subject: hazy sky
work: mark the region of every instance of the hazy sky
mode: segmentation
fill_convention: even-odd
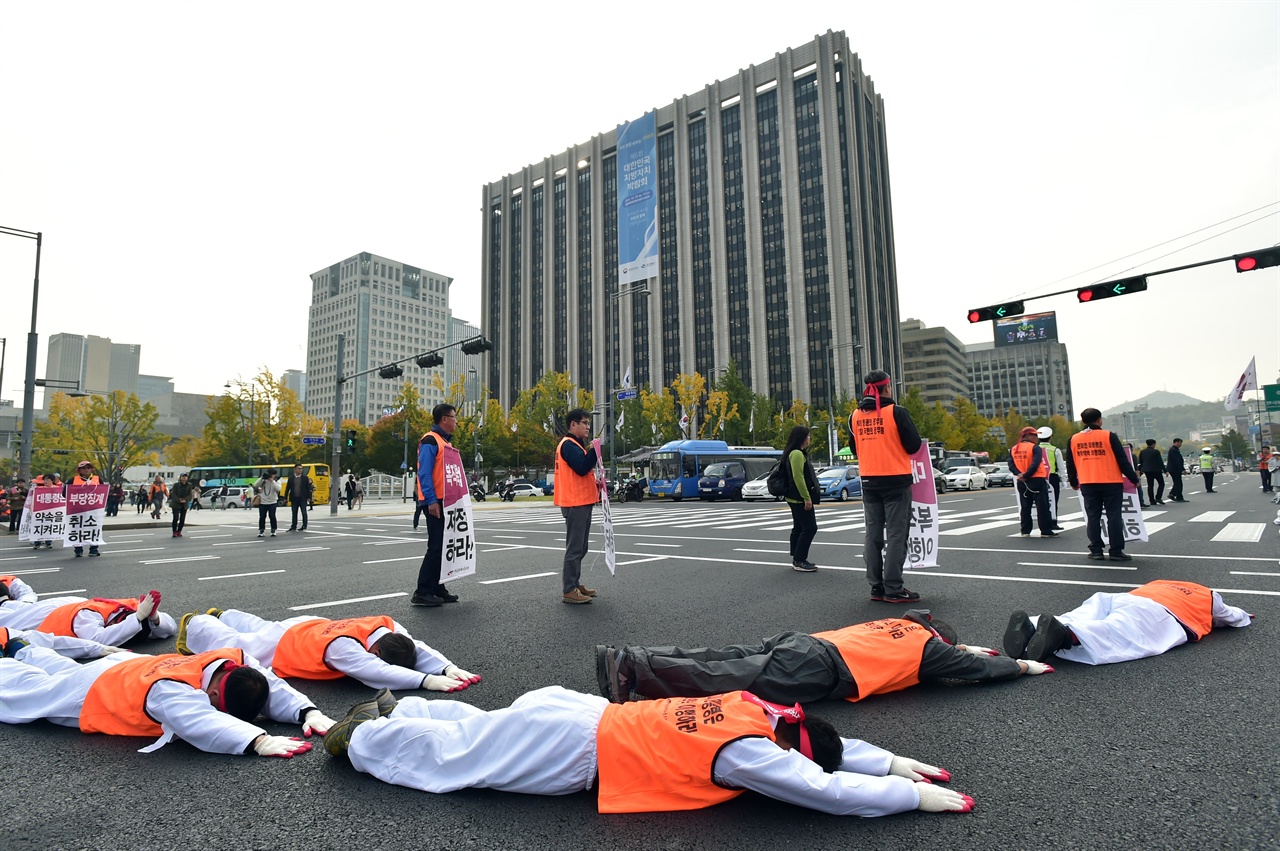
[[[312,2],[4,2],[0,3],[0,224],[46,234],[40,290],[38,375],[44,375],[46,343],[52,333],[92,333],[142,345],[141,372],[173,376],[179,392],[215,393],[237,376],[304,367],[310,273],[365,250],[451,276],[454,315],[479,323],[482,185],[826,31],[844,30],[885,100],[901,315],[948,327],[966,343],[990,339],[990,325],[968,326],[966,309],[1024,295],[1223,256],[1280,242],[1280,3],[1274,2],[768,2]],[[1154,278],[1147,293],[1080,306],[1071,295],[1027,304],[1029,310],[1057,309],[1060,337],[1069,347],[1076,406],[1107,407],[1160,388],[1221,399],[1254,354],[1263,384],[1280,375],[1280,268],[1240,274],[1223,264]],[[0,235],[0,336],[9,339],[2,397],[21,403],[35,243]]]

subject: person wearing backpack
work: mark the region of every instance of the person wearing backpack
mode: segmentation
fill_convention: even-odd
[[[800,572],[816,572],[818,567],[808,559],[809,549],[817,531],[816,518],[814,508],[819,501],[820,490],[814,470],[805,453],[810,444],[810,428],[798,425],[792,429],[785,446],[780,464],[787,483],[784,495],[792,514],[793,526],[790,537],[790,551],[793,561],[793,570]]]

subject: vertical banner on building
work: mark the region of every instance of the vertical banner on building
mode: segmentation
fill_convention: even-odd
[[[603,463],[600,438],[595,438],[592,443],[597,456],[596,481],[599,488],[601,503],[601,519],[605,545],[605,556],[606,564],[612,575],[616,575],[616,540],[612,522],[611,509],[607,484]]]
[[[36,487],[31,489],[24,505],[24,513],[21,523],[19,535],[19,541],[50,541],[64,539],[66,527],[66,499],[60,487]]]
[[[476,574],[476,547],[471,508],[471,497],[460,452],[450,444],[441,442],[441,451],[444,475],[444,493],[439,495],[444,513],[445,532],[443,544],[441,583]]]
[[[937,510],[937,496],[933,470],[927,442],[922,441],[920,448],[912,456],[911,516],[907,544],[907,556],[904,569],[919,569],[937,566],[937,558],[939,534]]]
[[[67,489],[66,506],[66,530],[63,547],[71,547],[98,546],[103,543],[103,528],[107,497],[110,487],[104,484],[94,485],[69,485]]]
[[[1135,541],[1147,542],[1149,540],[1142,511],[1137,485],[1125,478],[1123,482],[1122,516],[1124,542]],[[1105,511],[1101,517],[1101,536],[1104,544],[1110,545],[1109,531]],[[1125,453],[1132,467],[1133,460],[1131,451],[1126,446]],[[1084,505],[1083,494],[1078,491],[1082,514],[1084,514]]]
[[[620,285],[657,276],[659,259],[658,241],[656,131],[656,112],[648,112],[640,119],[617,126],[617,230]]]

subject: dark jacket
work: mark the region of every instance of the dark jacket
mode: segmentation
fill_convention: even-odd
[[[191,500],[193,488],[192,484],[189,482],[185,484],[181,482],[177,482],[170,487],[169,500],[169,505],[171,506],[188,504]]]
[[[1167,454],[1167,469],[1170,474],[1182,475],[1185,470],[1185,461],[1178,446],[1171,446]]]
[[[783,460],[783,469],[787,484],[785,497],[788,502],[803,503],[807,498],[811,503],[816,504],[820,503],[821,489],[813,467],[806,454],[800,450],[793,450],[790,457]],[[795,455],[798,451],[802,468],[802,477],[805,488],[803,492],[799,487],[794,474],[796,463]]]
[[[289,503],[299,505],[308,504],[314,491],[314,486],[308,475],[304,473],[299,479],[291,471],[287,479],[284,493]]]
[[[561,444],[559,451],[562,458],[572,471],[579,476],[585,476],[591,473],[597,462],[595,448],[587,449],[574,435],[565,435],[571,439]]]
[[[917,452],[922,444],[922,440],[908,412],[892,398],[888,396],[880,396],[880,406],[893,405],[894,419],[903,448],[909,455]],[[862,488],[872,490],[889,490],[912,484],[913,478],[910,474],[894,476],[862,476]],[[860,411],[874,411],[876,407],[876,397],[870,395],[863,397],[858,406]],[[855,457],[857,456],[856,438],[851,432],[849,446]]]
[[[1163,473],[1165,468],[1160,452],[1156,447],[1148,447],[1143,449],[1139,452],[1137,466],[1138,470],[1144,473]]]

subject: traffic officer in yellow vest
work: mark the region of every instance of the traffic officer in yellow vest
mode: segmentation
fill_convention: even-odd
[[[587,552],[594,503],[599,502],[599,488],[594,475],[597,457],[594,447],[588,449],[586,444],[590,433],[591,413],[576,407],[567,414],[568,434],[561,439],[554,456],[554,480],[553,503],[560,507],[566,526],[566,547],[562,571],[562,602],[573,604],[589,604],[598,592],[594,589],[588,588],[581,583],[581,563]]]
[[[222,649],[190,657],[173,654],[154,656],[123,652],[81,665],[42,647],[25,647],[13,658],[0,658],[0,723],[20,724],[42,719],[61,726],[78,727],[82,732],[121,736],[160,737],[148,751],[177,737],[208,753],[249,754],[287,758],[310,750],[311,744],[296,738],[270,735],[252,722],[260,713],[277,722],[301,724],[304,736],[325,735],[333,723],[304,696],[239,649]]]
[[[627,702],[633,692],[645,698],[708,696],[741,689],[767,700],[784,703],[808,703],[826,698],[854,701],[907,688],[927,679],[954,679],[975,682],[1051,672],[1053,668],[1035,663],[1019,663],[985,647],[960,644],[955,629],[925,610],[911,609],[900,618],[888,618],[817,633],[784,632],[757,643],[715,649],[626,646],[620,648],[596,646],[597,677],[602,695],[615,703]]]
[[[459,600],[440,582],[444,546],[445,524],[443,507],[445,496],[444,465],[445,447],[451,448],[452,436],[457,426],[456,407],[443,403],[435,406],[432,412],[433,426],[420,440],[416,481],[418,506],[426,506],[427,549],[421,564],[415,591],[410,601],[413,606],[434,607]]]
[[[1021,432],[1019,442],[1010,450],[1009,469],[1015,476],[1020,508],[1020,530],[1023,537],[1030,536],[1032,527],[1031,512],[1034,503],[1041,537],[1055,537],[1049,503],[1049,466],[1044,450],[1039,447],[1038,431],[1033,427],[1027,426]]]
[[[1190,640],[1199,641],[1214,628],[1249,626],[1253,616],[1244,610],[1225,603],[1217,592],[1196,583],[1171,580],[1155,580],[1125,593],[1096,593],[1075,610],[1055,617],[1049,613],[1030,618],[1025,612],[1013,612],[1006,633],[1003,646],[1010,657],[1033,659],[1043,662],[1056,655],[1064,659],[1090,665],[1109,664],[1159,655]]]
[[[353,767],[389,783],[439,794],[472,787],[539,795],[568,795],[596,787],[598,810],[603,813],[655,812],[703,809],[732,799],[748,789],[781,801],[835,815],[882,816],[911,810],[970,812],[974,799],[931,782],[952,779],[946,770],[905,758],[856,739],[842,739],[831,725],[796,706],[781,707],[742,691],[702,698],[679,698],[614,705],[602,698],[552,686],[521,695],[510,707],[487,712],[459,701],[408,697],[397,701],[388,691],[355,706],[330,731],[324,744],[333,756],[347,755]]]
[[[875,370],[867,374],[864,397],[850,417],[851,449],[858,461],[862,485],[865,527],[864,558],[867,578],[871,586],[871,600],[895,603],[910,603],[920,600],[920,595],[905,588],[902,577],[907,555],[906,548],[911,516],[912,455],[920,448],[922,441],[907,411],[896,404],[891,396],[891,381],[887,372]]]
[[[1206,493],[1217,493],[1213,488],[1213,483],[1215,468],[1215,462],[1213,453],[1211,447],[1204,446],[1201,454],[1198,458],[1198,463],[1205,485]]]
[[[1059,501],[1062,477],[1065,472],[1065,458],[1061,449],[1048,442],[1053,434],[1053,429],[1047,425],[1038,429],[1037,433],[1049,467],[1049,482],[1052,489],[1052,528],[1056,531],[1062,531],[1063,527],[1059,523],[1060,505]]]
[[[95,468],[91,461],[83,460],[77,467],[76,473],[70,484],[74,486],[93,485],[101,484],[100,479],[95,473]],[[96,557],[100,555],[98,545],[91,545],[89,549],[89,556]],[[82,557],[84,548],[77,545],[74,549],[74,556],[78,558]]]
[[[1116,434],[1101,428],[1102,414],[1097,408],[1087,408],[1081,414],[1084,430],[1072,436],[1066,456],[1068,479],[1073,489],[1080,490],[1084,504],[1090,560],[1105,560],[1101,530],[1101,516],[1106,513],[1111,560],[1128,561],[1132,559],[1124,550],[1122,511],[1124,494],[1122,481],[1126,478],[1137,486],[1140,480]]]

